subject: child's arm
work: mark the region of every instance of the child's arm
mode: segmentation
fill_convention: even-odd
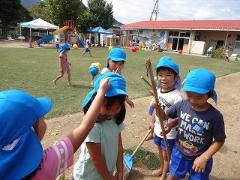
[[[98,172],[103,178],[105,180],[105,179],[107,180],[114,179],[114,176],[110,174],[107,167],[106,162],[104,158],[101,153],[101,144],[99,143],[88,142],[86,143],[88,150],[88,151],[90,155],[91,160],[94,165],[94,166]]]
[[[93,101],[90,107],[87,112],[84,116],[82,121],[80,125],[69,134],[68,137],[72,143],[74,152],[76,152],[79,147],[85,139],[88,134],[92,128],[99,113],[99,112],[101,105],[103,102],[105,94],[109,86],[109,80],[107,79],[103,79],[105,80],[102,80],[101,84],[96,96]]]
[[[115,176],[116,176],[117,180],[122,180],[123,178],[123,148],[121,134],[120,132],[119,137],[119,142],[118,151],[117,166],[117,172]]]
[[[153,129],[155,120],[155,112],[154,114],[155,110],[155,101],[153,98],[150,103],[150,104],[148,112],[148,117],[149,129]]]
[[[210,146],[205,152],[195,159],[193,165],[192,169],[196,172],[202,172],[202,174],[205,170],[206,165],[208,160],[223,146],[224,142],[225,141],[218,141],[214,140],[212,144]]]
[[[171,129],[177,126],[178,124],[178,118],[174,118],[176,119],[173,119],[173,121],[169,123],[164,126],[165,132],[167,135],[171,130]],[[161,132],[162,137],[163,136],[163,132]]]

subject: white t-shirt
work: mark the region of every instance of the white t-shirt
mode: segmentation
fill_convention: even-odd
[[[169,92],[161,92],[161,89],[159,88],[157,88],[157,90],[159,102],[161,104],[161,108],[166,112],[170,107],[183,99],[181,95],[181,92],[177,89],[173,90]],[[162,132],[160,122],[156,115],[155,117],[156,119],[154,126],[154,132],[156,136],[163,137],[159,134]],[[167,139],[175,139],[177,134],[177,132],[176,128],[173,128],[167,135]],[[164,121],[164,124],[167,124],[173,121],[172,119],[167,119],[169,120]]]

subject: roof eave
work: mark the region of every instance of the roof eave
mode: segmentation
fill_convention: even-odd
[[[240,31],[240,29],[224,29],[218,28],[214,29],[198,28],[164,28],[148,27],[130,27],[128,28],[121,28],[121,30],[139,30],[137,29],[146,30],[151,30],[155,29],[162,30],[195,30],[210,31]]]

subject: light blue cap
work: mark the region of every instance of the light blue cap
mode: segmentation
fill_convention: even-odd
[[[27,175],[35,170],[39,165],[42,159],[43,151],[42,146],[39,139],[36,134],[32,129],[32,127],[39,118],[42,117],[50,111],[52,107],[52,103],[50,99],[46,97],[36,98],[22,90],[13,90],[0,91],[0,158],[0,179],[21,179]]]
[[[206,94],[210,92],[211,91],[213,92],[213,96],[212,97],[215,102],[217,101],[217,95],[214,89],[215,85],[216,76],[210,71],[206,69],[200,68],[199,69],[195,69],[189,72],[186,77],[182,90],[184,91],[191,92],[199,94]]]
[[[110,52],[109,53],[108,58],[112,60],[113,61],[126,61],[126,53],[123,49],[119,48],[112,48]]]
[[[175,72],[177,73],[175,74],[179,74],[179,67],[177,63],[170,57],[168,56],[164,56],[160,58],[158,63],[156,67],[157,69],[162,67],[166,67],[171,69]]]
[[[71,48],[71,47],[68,43],[64,43],[62,44],[61,44],[59,52],[62,53],[67,50],[70,50]]]
[[[109,79],[109,83],[110,85],[105,95],[106,97],[110,97],[120,95],[127,95],[126,90],[126,82],[125,80],[120,74],[111,72],[105,72],[107,73],[99,74],[94,81],[94,86],[92,90],[88,93],[84,100],[82,104],[82,108],[84,108],[89,102],[94,94],[98,91],[100,84],[101,80],[107,78]]]

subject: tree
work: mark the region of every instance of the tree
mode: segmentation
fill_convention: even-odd
[[[22,21],[26,21],[30,19],[32,19],[31,18],[27,10],[21,5],[20,0],[0,0],[0,5],[1,3],[0,10],[0,22],[2,26],[2,33],[4,38],[7,38],[8,32],[10,27],[12,26],[16,26],[18,22]]]
[[[113,7],[112,3],[107,3],[106,0],[88,0],[88,4],[89,12],[92,22],[92,27],[101,26],[107,29],[111,27],[113,22]]]
[[[112,25],[114,19],[113,18],[113,7],[112,3],[107,3],[106,0],[88,0],[89,15],[91,20],[91,27],[94,27],[101,26],[106,29],[110,28]],[[98,44],[100,47],[100,34],[98,34]]]
[[[51,20],[51,22],[60,26],[63,26],[64,24],[64,20],[73,20],[76,24],[77,19],[83,12],[86,7],[84,5],[81,0],[44,0],[46,12],[48,12],[49,17]]]
[[[30,12],[32,17],[35,19],[38,18],[44,19],[46,21],[50,21],[51,23],[51,20],[49,16],[49,13],[47,11],[46,5],[43,1],[38,4],[32,5]]]
[[[92,19],[93,19],[90,14],[88,9],[86,8],[83,12],[77,19],[76,27],[79,32],[87,32],[87,31],[91,26],[93,24]]]

